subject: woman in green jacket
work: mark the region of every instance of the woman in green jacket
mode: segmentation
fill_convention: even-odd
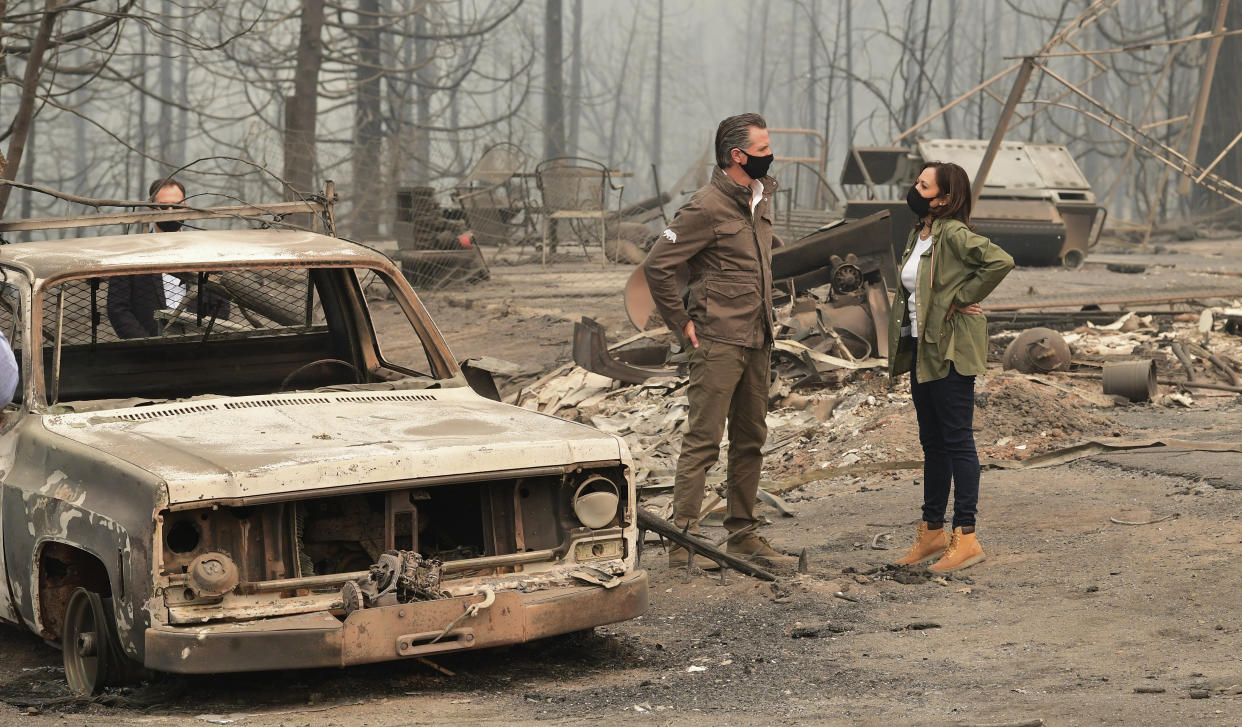
[[[890,318],[890,377],[909,371],[924,460],[924,500],[915,543],[898,564],[914,564],[940,557],[929,569],[942,573],[972,566],[985,558],[974,531],[980,471],[973,433],[974,377],[985,372],[987,352],[987,325],[979,304],[1013,268],[1013,258],[987,239],[975,233],[969,224],[972,196],[968,174],[954,163],[929,162],[924,165],[906,200],[919,219],[910,235],[899,269],[900,279]],[[944,518],[952,485],[954,500],[952,533],[945,533]]]

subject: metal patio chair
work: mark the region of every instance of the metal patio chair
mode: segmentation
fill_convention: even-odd
[[[601,264],[606,264],[606,222],[610,215],[620,215],[624,185],[614,184],[608,168],[600,162],[580,157],[558,157],[543,161],[536,167],[535,174],[542,200],[543,221],[542,225],[543,237],[542,262],[546,265],[550,238],[555,236],[554,227],[559,220],[567,220],[588,257],[587,244],[588,231],[585,224],[573,224],[597,220],[601,253]],[[607,200],[610,190],[616,192],[616,210],[610,207]]]

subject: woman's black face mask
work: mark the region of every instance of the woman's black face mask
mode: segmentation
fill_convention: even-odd
[[[916,184],[911,187],[908,193],[906,201],[909,207],[919,218],[923,218],[930,213],[931,205],[931,199],[922,196],[919,192]]]

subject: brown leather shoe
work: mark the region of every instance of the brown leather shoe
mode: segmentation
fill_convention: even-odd
[[[933,530],[928,528],[927,522],[920,522],[917,528],[915,542],[905,556],[895,561],[896,565],[912,565],[921,563],[941,555],[950,545],[951,538],[943,527]]]
[[[752,532],[748,532],[732,539],[727,543],[726,552],[752,560],[760,559],[774,565],[796,565],[798,559],[793,556],[787,555],[772,548],[766,539]]]
[[[942,573],[963,569],[983,561],[986,557],[973,531],[969,533],[963,533],[961,526],[953,529],[950,544],[939,561],[928,568],[933,572]]]

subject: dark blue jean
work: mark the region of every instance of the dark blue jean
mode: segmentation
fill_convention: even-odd
[[[960,375],[950,362],[950,371],[945,378],[922,383],[917,380],[917,363],[911,371],[911,392],[918,420],[920,441],[924,455],[924,499],[922,519],[927,522],[943,522],[952,484],[954,497],[953,527],[975,526],[980,476],[980,466],[973,433],[974,391],[975,376]]]

